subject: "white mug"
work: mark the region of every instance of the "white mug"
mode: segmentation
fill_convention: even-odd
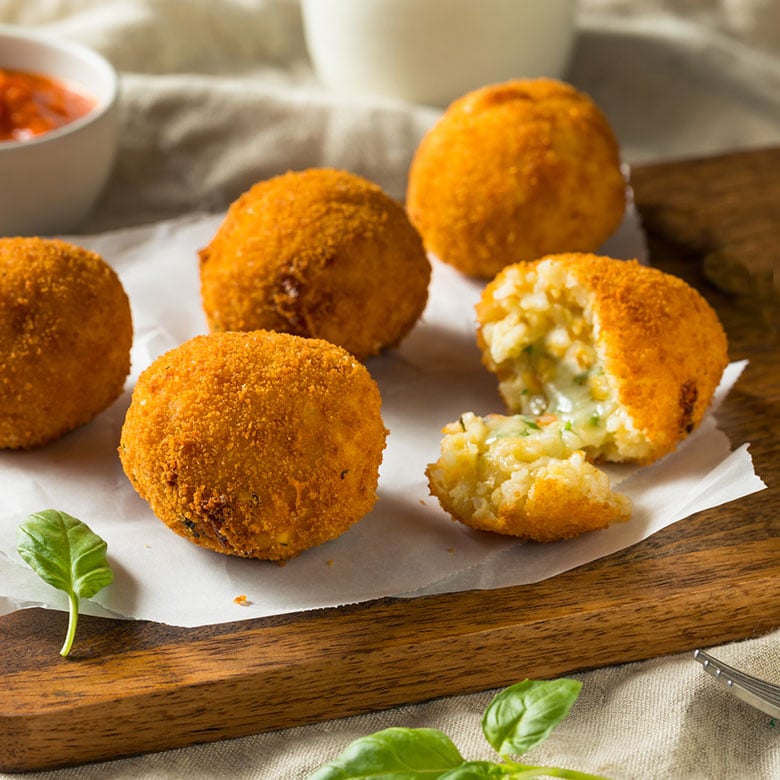
[[[301,0],[305,33],[312,62],[321,81],[331,89],[346,93],[379,95],[441,107],[474,88],[514,78],[563,77],[575,35],[576,0]]]

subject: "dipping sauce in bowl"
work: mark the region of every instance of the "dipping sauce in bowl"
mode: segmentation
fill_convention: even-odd
[[[96,52],[75,42],[17,25],[0,25],[0,236],[48,236],[71,232],[79,228],[98,201],[112,169],[119,138],[119,77],[112,65]]]
[[[25,140],[60,127],[85,115],[96,105],[94,99],[59,80],[42,74],[0,68],[0,141],[16,141]]]

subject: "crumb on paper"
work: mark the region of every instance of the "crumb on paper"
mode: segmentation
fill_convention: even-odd
[[[234,603],[240,606],[249,606],[252,602],[248,600],[246,594],[240,594],[233,599]]]
[[[447,549],[447,550],[450,554],[454,554],[455,553],[455,549],[453,546],[449,546]]]
[[[334,561],[332,560],[334,559],[328,559],[326,562],[327,566],[333,566]]]

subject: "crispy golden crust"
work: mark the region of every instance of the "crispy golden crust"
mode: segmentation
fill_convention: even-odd
[[[643,432],[652,445],[652,460],[669,452],[701,422],[728,361],[727,342],[724,330],[714,310],[698,292],[677,277],[635,263],[607,262],[590,258],[578,266],[577,277],[593,294],[594,314],[600,329],[599,343],[603,350],[605,371],[612,377],[621,405],[626,408],[636,427]]]
[[[470,275],[490,279],[505,265],[551,253],[569,251],[594,251],[619,227],[625,207],[625,182],[620,169],[619,148],[606,118],[589,97],[562,82],[542,79],[512,81],[479,89],[456,100],[424,138],[415,155],[409,174],[407,209],[429,252]]]
[[[630,518],[631,504],[619,494],[608,492],[598,497],[591,496],[577,486],[553,477],[541,477],[531,486],[527,498],[515,504],[502,504],[495,516],[476,516],[463,507],[454,503],[446,485],[435,481],[428,469],[430,493],[438,499],[442,507],[454,519],[474,529],[540,542],[548,542],[574,538],[584,533],[603,529],[616,522],[623,522]]]
[[[580,491],[557,477],[545,476],[536,481],[529,490],[528,498],[520,514],[505,510],[500,517],[503,527],[502,532],[541,542],[547,542],[573,538],[590,531],[601,530],[616,522],[623,522],[630,518],[631,510],[630,502],[624,496],[605,490],[603,494],[594,497],[587,491]]]
[[[137,491],[172,530],[196,544],[225,554],[272,560],[285,560],[343,533],[373,507],[386,433],[381,417],[379,390],[365,368],[344,350],[327,342],[265,331],[217,333],[196,337],[158,358],[139,378],[123,428],[119,451],[123,468]]]
[[[0,448],[27,448],[47,443],[88,422],[105,409],[121,394],[130,366],[132,326],[129,302],[117,274],[98,255],[61,241],[36,238],[0,238]]]
[[[648,451],[642,462],[650,462],[668,453],[701,422],[728,361],[727,340],[718,316],[701,294],[679,278],[633,261],[625,261],[589,254],[566,254],[553,257],[552,262],[566,269],[571,284],[585,291],[590,315],[594,324],[596,348],[618,402],[647,441]],[[504,269],[486,288],[477,307],[478,341],[484,351],[486,346],[482,332],[485,322],[496,316],[497,294],[516,271],[533,273],[541,260]],[[500,380],[513,370],[511,363],[490,366]]]
[[[356,175],[330,169],[312,169],[290,173],[256,184],[233,204],[212,242],[200,252],[201,291],[204,311],[212,331],[267,329],[326,339],[345,348],[361,360],[399,342],[418,320],[426,304],[431,270],[420,239],[401,206],[375,185]]]

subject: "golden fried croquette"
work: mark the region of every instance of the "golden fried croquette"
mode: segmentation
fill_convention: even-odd
[[[402,207],[376,185],[351,173],[330,169],[313,169],[292,172],[258,183],[234,202],[212,242],[199,253],[203,308],[211,331],[267,329],[309,337],[321,338],[341,346],[362,360],[398,343],[416,323],[426,306],[431,269],[420,238]]]
[[[29,448],[47,443],[90,421],[121,395],[130,367],[132,324],[129,301],[115,271],[98,255],[54,238],[0,238],[0,448]]]
[[[620,225],[626,204],[626,185],[621,170],[618,144],[605,116],[588,96],[561,82],[548,79],[524,79],[483,87],[456,100],[423,138],[410,167],[406,205],[411,220],[421,234],[427,251],[469,275],[489,279],[507,264],[535,259],[549,253],[596,250]]]
[[[428,467],[429,486],[447,512],[470,526],[542,541],[565,538],[630,517],[630,500],[612,491],[606,474],[591,464],[601,461],[649,463],[672,451],[701,421],[728,361],[726,337],[716,314],[700,294],[678,278],[636,263],[588,254],[563,254],[508,266],[487,285],[477,306],[478,340],[485,366],[496,373],[509,414],[481,418],[469,413],[445,428],[440,460]]]
[[[139,377],[121,434],[119,457],[129,480],[156,515],[176,533],[201,546],[232,556],[282,561],[340,535],[370,511],[375,502],[379,468],[386,439],[378,388],[364,366],[345,350],[326,341],[267,331],[213,333],[193,338],[156,359]]]
[[[586,452],[605,460],[649,463],[672,451],[701,421],[728,361],[726,336],[716,313],[699,292],[677,277],[638,263],[589,254],[564,254],[509,266],[487,285],[477,306],[477,338],[485,365],[498,376],[500,391],[511,413],[564,415],[581,431]]]

